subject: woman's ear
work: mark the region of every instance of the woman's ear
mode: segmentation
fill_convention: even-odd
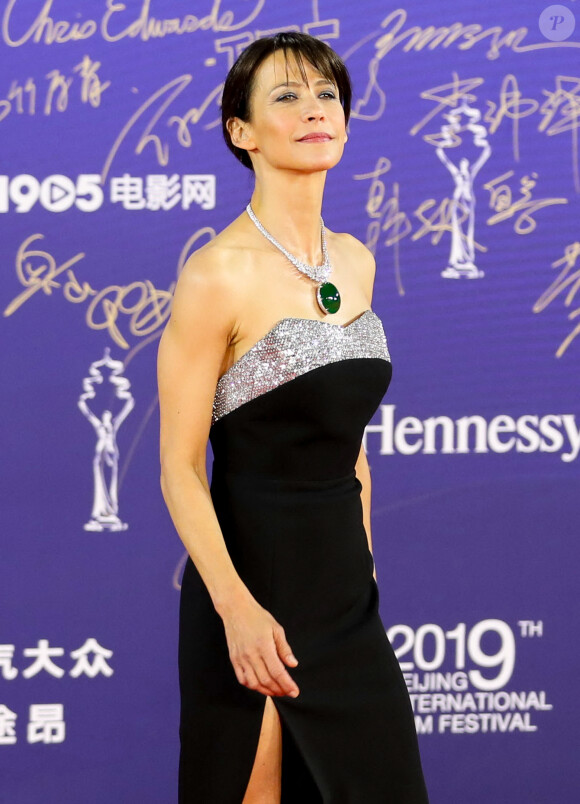
[[[243,121],[239,118],[235,117],[228,120],[226,125],[233,145],[238,148],[249,151],[255,149],[255,144],[251,136],[249,123]]]

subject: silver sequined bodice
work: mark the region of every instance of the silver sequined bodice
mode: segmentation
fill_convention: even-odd
[[[280,320],[256,343],[232,365],[218,381],[213,406],[212,424],[245,403],[313,369],[342,360],[354,358],[380,358],[390,362],[390,356],[381,320],[370,308],[348,324],[344,325],[332,324],[321,320],[290,317]]]

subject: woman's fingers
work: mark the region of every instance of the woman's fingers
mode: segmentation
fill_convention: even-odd
[[[272,653],[274,660],[270,657],[268,662],[264,656],[256,655],[252,658],[247,657],[242,666],[245,679],[244,684],[265,694],[277,696],[286,696],[294,689],[298,689],[278,658]]]
[[[243,670],[245,677],[245,681],[244,685],[265,695],[272,695],[273,693],[266,687],[262,685],[253,668],[250,664],[244,664]]]
[[[244,673],[244,669],[240,663],[232,661],[232,665],[234,669],[234,673],[235,673],[238,680],[243,687],[247,687],[246,678],[246,674]]]
[[[267,695],[298,697],[299,689],[283,663],[296,666],[299,662],[293,655],[290,646],[286,640],[284,630],[280,624],[264,609],[255,600],[247,606],[223,618],[230,656],[239,683]]]
[[[295,698],[299,693],[299,689],[272,648],[268,656],[257,654],[253,657],[248,656],[234,663],[234,667],[238,681],[245,686],[255,689],[264,694],[276,696],[284,696],[289,695]]]
[[[299,693],[299,688],[285,668],[276,651],[274,649],[264,657],[269,675],[282,690],[281,694],[296,697]]]
[[[279,695],[284,693],[278,687],[278,685],[269,683],[268,674],[263,663],[248,656],[231,659],[238,682],[244,686],[258,691],[267,695]]]
[[[282,696],[286,694],[280,683],[277,680],[271,673],[264,657],[261,656],[256,659],[254,666],[255,673],[263,687],[269,690],[271,695]]]
[[[286,639],[283,627],[278,624],[274,631],[274,638],[278,655],[279,655],[286,664],[291,664],[294,666],[299,662],[293,654],[290,646]]]

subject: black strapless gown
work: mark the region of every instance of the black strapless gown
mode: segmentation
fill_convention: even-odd
[[[301,689],[298,698],[273,696],[282,724],[282,804],[425,804],[428,800],[421,767],[413,715],[406,686],[379,614],[377,586],[363,522],[360,484],[354,470],[365,426],[382,401],[391,379],[391,362],[381,321],[372,310],[367,310],[345,326],[312,319],[286,318],[279,322],[220,378],[215,397],[210,439],[214,455],[210,492],[228,550],[240,576],[258,602],[280,622],[299,665],[286,668]],[[240,684],[231,665],[223,624],[190,557],[183,574],[180,603],[179,672],[181,700],[179,784],[179,804],[241,804],[250,777],[259,739],[265,696]]]

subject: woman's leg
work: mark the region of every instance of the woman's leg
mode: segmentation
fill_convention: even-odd
[[[257,751],[251,775],[242,804],[280,804],[281,794],[282,729],[278,712],[270,696],[265,696],[266,700]]]

